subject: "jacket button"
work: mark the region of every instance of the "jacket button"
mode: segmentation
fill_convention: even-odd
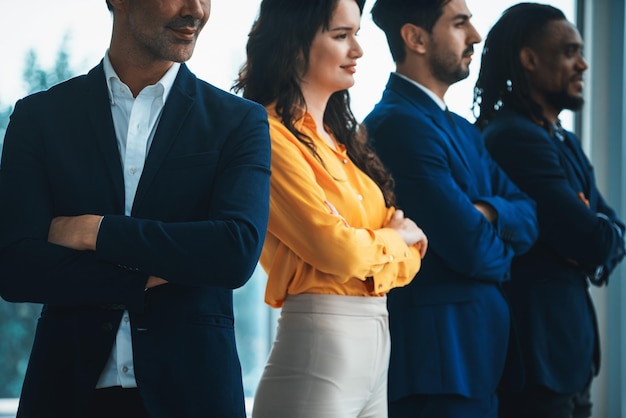
[[[113,324],[109,322],[106,322],[102,324],[101,328],[103,332],[111,332],[113,329]]]

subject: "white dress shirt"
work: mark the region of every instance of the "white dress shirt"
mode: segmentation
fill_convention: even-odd
[[[175,63],[156,84],[145,87],[135,98],[128,86],[121,81],[112,66],[107,53],[103,62],[104,71],[108,88],[112,115],[123,171],[125,191],[125,215],[130,217],[138,183],[141,177],[144,163],[155,133],[165,103],[179,70],[180,64]],[[126,388],[137,387],[132,352],[131,324],[128,311],[125,311],[117,331],[115,342],[108,360],[95,387],[100,388],[115,386],[121,386]]]
[[[395,72],[396,75],[404,79],[413,84],[419,88],[423,91],[430,97],[431,97],[440,108],[445,111],[448,108],[444,101],[439,98],[435,93],[423,85],[412,79],[402,74]]]

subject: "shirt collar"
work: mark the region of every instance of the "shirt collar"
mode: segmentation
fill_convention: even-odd
[[[317,128],[314,121],[310,114],[307,112],[305,108],[298,108],[300,109],[295,109],[293,123],[295,129],[300,130],[304,127],[314,130]],[[276,102],[273,102],[266,107],[268,114],[278,119],[280,118],[276,110]]]
[[[394,74],[418,87],[432,99],[442,110],[446,110],[447,106],[444,101],[439,98],[436,94],[426,87],[414,80],[400,73],[394,72]]]
[[[312,116],[303,108],[301,108],[295,113],[293,125],[295,129],[301,132],[306,129],[314,133],[313,135],[313,139],[318,138],[317,132],[317,126]],[[266,110],[269,116],[279,120],[281,120],[276,110],[276,101],[266,106]],[[336,140],[333,133],[329,134],[334,138],[337,146],[337,152],[345,153],[346,149],[345,145]]]
[[[115,105],[115,99],[116,95],[114,92],[114,84],[119,83],[126,86],[120,79],[113,67],[110,61],[108,51],[107,52],[104,57],[103,63],[103,67],[111,105]],[[172,88],[181,65],[180,63],[174,62],[170,68],[154,86],[161,86],[161,90],[162,100],[164,104]]]

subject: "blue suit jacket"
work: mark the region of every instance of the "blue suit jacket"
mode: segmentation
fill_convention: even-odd
[[[502,109],[484,130],[486,145],[493,157],[519,186],[536,201],[540,231],[539,239],[530,251],[513,262],[509,291],[521,338],[528,382],[544,385],[560,393],[571,393],[581,390],[591,377],[592,365],[597,369],[599,365],[598,334],[594,309],[589,294],[587,276],[603,265],[605,278],[624,254],[623,224],[602,197],[596,186],[592,167],[573,133],[566,132],[564,143],[552,137],[543,129],[521,114]],[[590,202],[588,208],[577,195],[581,191]]]
[[[538,234],[533,201],[518,189],[491,159],[485,149],[479,133],[469,122],[453,114],[454,124],[448,120],[444,111],[418,87],[392,73],[381,100],[364,121],[377,152],[394,175],[399,207],[424,230],[429,240],[429,248],[419,273],[409,286],[391,291],[388,298],[392,347],[389,375],[389,397],[391,401],[413,394],[458,394],[473,397],[485,397],[494,393],[505,363],[510,324],[508,307],[500,288],[502,282],[508,280],[512,257],[528,250]],[[488,202],[498,213],[497,223],[491,224],[472,204],[477,201]]]
[[[19,406],[19,417],[82,417],[109,354],[124,308],[130,312],[136,377],[140,394],[151,417],[245,417],[244,400],[233,326],[232,290],[246,283],[256,265],[266,231],[269,203],[270,145],[266,113],[262,107],[215,88],[195,77],[183,64],[169,96],[145,164],[130,217],[124,216],[124,188],[122,171],[103,69],[101,64],[89,73],[17,102],[6,134],[0,178],[0,295],[8,301],[44,303]],[[46,242],[52,217],[97,213],[105,216],[99,231],[96,251],[75,251]],[[167,279],[169,284],[143,291],[148,274]]]

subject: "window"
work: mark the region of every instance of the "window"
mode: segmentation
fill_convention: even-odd
[[[0,44],[0,56],[5,58],[0,68],[0,148],[11,107],[17,99],[28,93],[21,82],[28,50],[34,50],[43,68],[53,68],[59,47],[67,53],[70,70],[75,74],[83,73],[99,62],[107,48],[110,36],[110,16],[103,1],[65,0],[62,4],[41,0],[26,2],[0,2],[0,37],[5,40]],[[201,36],[189,66],[196,75],[226,90],[230,88],[245,57],[245,44],[248,32],[257,12],[259,0],[213,1],[210,19]],[[255,274],[244,287],[235,291],[236,332],[243,372],[246,397],[252,397],[273,340],[275,322],[278,312],[264,305],[265,273],[258,267]],[[0,300],[0,380],[0,398],[14,398],[18,398],[40,307],[33,304],[10,304]],[[369,11],[374,1],[367,0],[359,39],[364,49],[364,57],[359,61],[356,84],[351,91],[354,114],[361,121],[379,99],[389,74],[394,68],[383,33],[372,23]],[[471,120],[475,119],[471,111],[473,88],[478,72],[482,43],[476,46],[469,78],[452,86],[448,95],[450,108]],[[504,9],[519,1],[501,0],[488,4],[478,0],[466,0],[474,15],[472,21],[483,37]],[[575,0],[553,0],[552,4],[562,9],[571,20],[575,22]],[[0,400],[0,418],[5,408],[14,415],[15,401],[4,402]],[[29,25],[39,30],[25,32],[21,16],[29,16]]]

